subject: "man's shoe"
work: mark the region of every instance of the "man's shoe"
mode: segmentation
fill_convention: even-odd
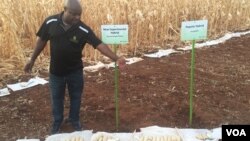
[[[61,124],[59,124],[53,123],[53,125],[51,131],[51,135],[59,133],[59,131]]]
[[[81,131],[82,129],[80,122],[79,121],[77,122],[71,122],[72,125],[75,131]]]
[[[79,121],[73,121],[72,119],[68,118],[64,120],[66,121],[65,122],[66,124],[71,123],[71,124],[75,131],[81,131],[82,129],[82,127]]]

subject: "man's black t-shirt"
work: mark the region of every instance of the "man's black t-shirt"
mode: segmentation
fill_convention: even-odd
[[[66,32],[63,27],[62,16],[63,13],[55,15],[54,15],[47,18],[42,25],[37,33],[37,37],[38,35],[42,40],[46,41],[50,40],[50,51],[51,55],[50,64],[50,73],[54,74],[55,75],[62,76],[66,75],[71,72],[78,69],[83,68],[82,57],[82,51],[86,43],[91,44],[95,49],[99,44],[103,43],[102,42],[94,33],[91,28],[86,25],[81,21],[74,25],[69,29]]]

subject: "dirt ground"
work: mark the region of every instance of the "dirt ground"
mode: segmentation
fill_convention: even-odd
[[[103,69],[95,73],[85,72],[85,86],[81,109],[81,122],[85,130],[103,131],[110,132],[132,132],[140,128],[155,125],[165,127],[190,128],[204,128],[208,129],[220,127],[223,124],[250,124],[250,34],[239,38],[234,38],[221,44],[196,50],[195,89],[193,100],[193,124],[189,127],[189,91],[190,61],[191,54],[190,51],[176,54],[158,59],[148,58],[143,58],[143,61],[127,66],[126,70],[120,72],[119,83],[119,109],[120,125],[118,131],[116,131],[115,122],[114,83],[114,69]],[[51,124],[51,108],[50,95],[48,85],[43,85],[15,92],[11,92],[11,95],[0,98],[0,141],[14,141],[21,138],[37,138],[43,141],[49,133]],[[71,132],[73,131],[70,125],[63,124],[60,132]],[[65,103],[65,117],[67,117],[69,106],[68,96],[66,96]],[[43,73],[42,77],[48,79],[47,73]],[[28,80],[25,77],[21,80]],[[13,82],[18,80],[12,80]]]

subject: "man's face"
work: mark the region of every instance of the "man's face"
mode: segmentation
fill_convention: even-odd
[[[65,13],[65,19],[68,24],[76,24],[81,19],[81,15],[82,11],[81,9],[75,9],[65,8],[64,15]]]

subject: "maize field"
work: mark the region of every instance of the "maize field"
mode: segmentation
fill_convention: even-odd
[[[176,45],[180,48],[184,43],[180,41],[180,30],[181,22],[185,21],[207,19],[209,24],[208,27],[208,39],[212,39],[220,36],[224,33],[242,30],[249,29],[250,25],[250,1],[246,0],[180,0],[135,0],[131,1],[127,0],[95,0],[89,1],[85,0],[81,0],[83,8],[82,20],[91,27],[100,38],[101,33],[100,29],[101,25],[108,24],[129,24],[129,44],[119,47],[118,53],[122,55],[132,56],[139,55],[156,47],[165,48],[170,48]],[[11,74],[21,74],[24,65],[31,55],[36,39],[36,33],[44,19],[48,16],[63,11],[63,0],[2,0],[0,6],[0,54],[0,66],[1,78]],[[47,47],[38,60],[33,72],[37,72],[42,69],[48,70],[49,49]],[[89,47],[86,47],[83,52],[83,56],[86,61],[98,61],[101,57],[100,53]]]

